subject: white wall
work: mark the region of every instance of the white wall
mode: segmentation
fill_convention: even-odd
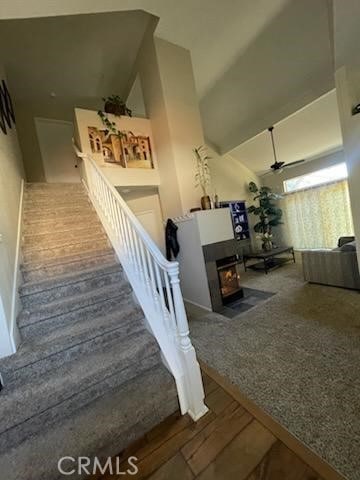
[[[233,225],[229,208],[220,208],[218,209],[206,210],[195,212],[194,215],[197,221],[201,245],[206,245],[214,243],[226,241],[234,238],[234,234]]]
[[[160,178],[159,192],[164,216],[172,218],[188,212],[190,208],[200,206],[201,189],[195,187],[195,167],[192,149],[204,143],[201,121],[196,93],[190,54],[187,50],[160,39],[154,38],[152,32],[148,32],[144,40],[138,56],[137,65],[147,115],[151,122],[158,161]]]
[[[195,216],[189,217],[191,218],[174,220],[178,227],[178,239],[180,247],[180,251],[176,260],[179,262],[181,287],[183,296],[185,300],[210,310],[212,310],[211,300],[204,259],[197,220]]]
[[[248,184],[252,181],[259,184],[260,180],[257,175],[245,166],[239,161],[235,159],[229,154],[224,155],[220,155],[208,145],[208,152],[210,157],[209,164],[212,180],[212,190],[217,193],[220,201],[233,200],[243,200],[250,201],[252,200],[252,196],[248,190]]]
[[[143,95],[140,77],[137,75],[133,84],[130,92],[126,101],[127,106],[132,112],[132,116],[142,118],[146,118],[146,112]]]
[[[42,118],[35,118],[35,123],[45,176],[46,182],[51,183],[73,183],[80,182],[79,170],[75,168],[76,162],[76,158],[72,144],[72,139],[74,135],[74,128],[71,122]]]
[[[195,188],[195,166],[193,149],[204,144],[204,138],[200,113],[194,79],[190,51],[155,37],[155,44],[167,112],[175,166],[179,185],[179,190],[181,201],[182,213],[188,213],[191,208],[199,206],[202,193],[199,187]]]
[[[165,253],[165,236],[163,218],[161,208],[159,195],[157,189],[134,189],[127,192],[126,189],[118,188],[120,194],[127,203],[130,208],[137,217],[151,237],[163,253]]]
[[[12,331],[14,326],[12,323],[15,319],[18,298],[15,297],[16,306],[13,303],[13,292],[16,281],[15,268],[16,250],[18,231],[18,219],[22,179],[24,178],[24,173],[21,154],[17,136],[16,128],[14,124],[10,130],[8,127],[6,135],[0,130],[0,232],[1,236],[0,249],[0,357],[14,352],[14,346],[12,343]],[[0,67],[0,79],[4,79],[4,71]]]
[[[98,164],[103,172],[113,185],[118,186],[135,186],[150,185],[154,186],[159,185],[160,181],[156,151],[154,147],[154,143],[151,123],[148,119],[123,116],[119,118],[109,114],[109,119],[116,123],[117,130],[129,130],[135,133],[141,133],[150,137],[154,165],[155,169],[135,168],[124,168],[119,165],[115,165],[104,162],[102,154],[92,153],[88,133],[88,127],[96,127],[100,129],[105,128],[101,120],[96,111],[76,108],[75,111],[75,136],[77,144],[82,152],[90,154]]]

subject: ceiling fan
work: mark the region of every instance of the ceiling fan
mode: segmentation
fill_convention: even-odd
[[[264,174],[273,173],[281,173],[284,168],[286,168],[294,166],[301,163],[305,162],[305,159],[303,159],[291,162],[290,163],[280,162],[277,159],[273,133],[274,127],[272,126],[267,129],[270,133],[273,151],[274,157],[275,162],[270,166],[270,170],[269,170]]]

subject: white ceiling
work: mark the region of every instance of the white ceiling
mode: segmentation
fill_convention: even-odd
[[[67,15],[83,13],[108,12],[141,9],[159,17],[159,23],[156,31],[156,35],[171,42],[191,50],[197,87],[200,99],[208,91],[231,65],[238,55],[242,53],[261,31],[276,15],[289,0],[206,0],[120,0],[85,0],[54,2],[47,0],[34,0],[27,2],[20,0],[1,0],[0,13],[0,18],[24,18],[30,16],[44,16]]]
[[[279,161],[290,162],[301,159],[311,159],[327,152],[331,152],[342,146],[342,140],[335,89],[334,89],[317,100],[275,125],[274,136],[277,155]],[[240,145],[229,153],[233,157],[255,172],[261,174],[270,167],[274,159],[269,131],[265,130],[253,138]]]
[[[329,0],[195,0],[101,0],[83,0],[55,2],[47,0],[34,0],[26,2],[22,0],[0,0],[0,18],[58,15],[141,9],[160,18],[155,35],[187,48],[191,51],[203,122],[206,138],[223,154],[263,130],[268,124],[277,122],[327,92],[334,86],[332,45],[330,39]],[[121,36],[122,23],[117,32]],[[126,45],[131,48],[132,42],[127,41]]]
[[[127,86],[144,33],[152,17],[143,11],[107,13],[96,15],[81,15],[0,21],[0,50],[1,60],[4,64],[11,89],[17,104],[24,103],[52,106],[55,114],[58,105],[58,114],[63,111],[63,106],[67,105],[72,115],[74,106],[93,107],[98,108],[102,105],[101,97],[114,93],[123,94]]]

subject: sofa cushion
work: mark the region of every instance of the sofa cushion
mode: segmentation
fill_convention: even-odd
[[[351,242],[352,242],[356,239],[355,238],[354,236],[343,236],[338,239],[338,243],[337,247],[341,247],[345,244]]]
[[[351,242],[349,242],[344,244],[339,248],[337,249],[343,252],[354,251],[356,251],[356,242],[355,240]]]

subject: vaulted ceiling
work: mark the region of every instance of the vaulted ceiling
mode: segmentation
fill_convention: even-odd
[[[155,35],[187,48],[191,51],[205,134],[208,140],[222,153],[227,152],[263,130],[269,125],[279,121],[333,88],[332,12],[329,8],[330,0],[202,0],[183,0],[179,2],[164,0],[80,0],[73,2],[50,2],[46,0],[34,0],[30,3],[19,0],[2,0],[0,8],[0,18],[29,17],[56,15],[72,15],[81,13],[114,12],[138,9],[160,18]],[[77,43],[69,45],[66,36],[75,34],[67,28],[67,34],[60,36],[71,57],[90,64],[88,68],[91,76],[102,63],[104,68],[124,56],[124,50],[134,51],[144,24],[136,26],[124,16],[124,21],[117,22],[103,32],[109,46],[106,55],[98,51],[99,45],[89,42],[94,53],[92,58],[82,60]],[[111,83],[111,79],[97,78],[98,91]],[[92,34],[89,30],[82,30],[81,42]],[[92,92],[96,90],[94,82],[89,88]],[[39,82],[42,75],[34,73]],[[42,50],[47,57],[50,52]],[[63,72],[59,65],[57,73]],[[58,89],[62,88],[58,79]]]
[[[342,137],[337,104],[336,91],[332,90],[315,101],[276,124],[274,130],[274,137],[277,156],[279,161],[283,161],[287,163],[302,159],[309,160],[321,155],[335,151],[342,148]],[[230,155],[253,171],[260,175],[266,171],[274,161],[270,133],[266,130],[259,134],[229,152]]]
[[[146,12],[138,11],[80,15],[9,20],[0,20],[0,53],[16,104],[31,104],[39,115],[49,112],[62,118],[72,116],[74,106],[100,108],[101,97],[114,93],[124,94],[144,33],[152,19]]]

